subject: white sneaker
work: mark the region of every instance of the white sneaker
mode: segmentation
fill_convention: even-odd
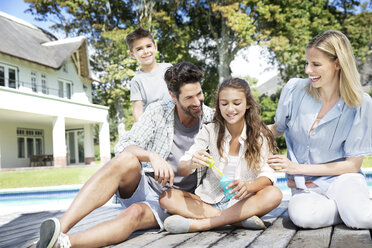
[[[266,229],[266,227],[264,223],[260,218],[256,216],[252,216],[252,217],[246,219],[241,222],[243,227],[247,229],[259,230]]]

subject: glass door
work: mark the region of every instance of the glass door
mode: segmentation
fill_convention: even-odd
[[[82,164],[85,162],[84,151],[84,134],[83,130],[72,130],[66,132],[67,152],[67,160],[68,164]]]

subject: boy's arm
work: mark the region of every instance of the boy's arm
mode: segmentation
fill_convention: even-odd
[[[134,122],[138,122],[138,121],[140,117],[143,113],[143,109],[142,100],[137,100],[133,101],[133,111],[132,111],[134,119]]]

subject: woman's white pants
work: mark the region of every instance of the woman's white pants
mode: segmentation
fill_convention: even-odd
[[[342,222],[347,226],[351,228],[368,229],[372,229],[372,201],[369,196],[369,190],[364,176],[359,173],[349,173],[338,176],[332,183],[326,192],[322,191],[319,187],[311,188],[307,191],[292,189],[292,196],[289,201],[288,209],[289,215],[293,223],[298,226],[304,228],[318,228],[338,224]]]

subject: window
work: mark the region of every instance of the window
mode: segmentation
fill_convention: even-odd
[[[46,75],[44,74],[42,74],[41,77],[42,93],[44,94],[48,94],[48,90],[47,85]]]
[[[63,64],[63,72],[68,73],[67,65],[65,64]]]
[[[8,69],[9,81],[9,87],[12,88],[16,88],[16,73],[15,69],[10,68]]]
[[[31,72],[31,87],[33,92],[37,92],[37,83],[36,74],[35,72]]]
[[[38,155],[43,154],[43,130],[33,129],[21,128],[17,128],[17,136],[18,154],[18,158],[29,158],[31,154],[32,155]]]
[[[64,85],[62,81],[59,81],[58,84],[59,90],[58,91],[59,93],[59,97],[63,98],[64,96]]]
[[[2,66],[0,66],[0,86],[5,86],[5,68]]]
[[[15,67],[9,66],[4,64],[0,64],[0,86],[2,86],[12,88],[17,88],[17,68]]]
[[[69,99],[71,99],[71,84],[70,83],[66,83],[66,97]]]
[[[72,83],[68,81],[63,80],[59,80],[58,82],[58,86],[59,90],[58,89],[59,95],[59,97],[70,99],[71,99],[72,95]]]

